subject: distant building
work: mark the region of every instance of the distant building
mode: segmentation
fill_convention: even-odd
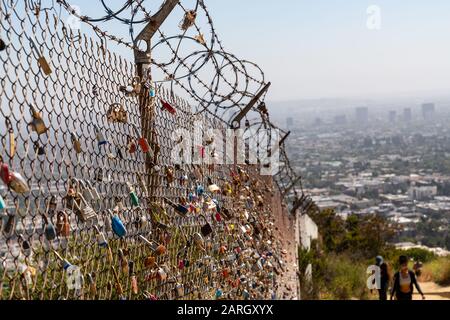
[[[367,124],[369,115],[368,108],[366,107],[357,107],[355,110],[356,120],[357,124]]]
[[[406,122],[411,122],[412,120],[412,112],[411,108],[405,108],[403,111],[403,120]]]
[[[422,113],[424,120],[431,120],[434,118],[435,112],[435,104],[433,103],[427,103],[422,105]]]
[[[315,117],[314,124],[316,126],[321,126],[323,123],[321,118],[317,117],[316,119]]]
[[[289,129],[293,128],[294,124],[294,119],[292,117],[288,117],[286,120],[286,124],[288,129]]]
[[[437,194],[437,186],[412,186],[409,190],[409,195],[410,199],[414,200],[418,200],[420,201],[433,199]]]
[[[334,123],[337,125],[343,125],[347,124],[347,119],[346,115],[339,115],[334,117]]]
[[[395,111],[390,111],[388,117],[390,123],[395,123],[397,118],[397,112]]]

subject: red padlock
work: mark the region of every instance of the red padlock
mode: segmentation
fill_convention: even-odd
[[[164,109],[171,113],[172,114],[176,114],[176,109],[170,105],[170,104],[166,102],[161,99],[162,109]]]

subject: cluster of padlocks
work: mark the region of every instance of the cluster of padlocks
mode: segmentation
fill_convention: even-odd
[[[163,176],[167,188],[176,185],[184,194],[179,197],[154,195],[145,175],[138,174],[137,185],[126,182],[128,198],[120,193],[110,195],[97,189],[112,182],[105,178],[103,167],[96,168],[94,181],[68,176],[65,196],[50,195],[46,200],[45,210],[33,215],[33,224],[39,218],[42,228],[17,233],[15,227],[22,217],[18,215],[19,209],[6,213],[2,228],[2,240],[12,249],[16,243],[19,250],[13,253],[13,269],[6,262],[1,277],[1,297],[32,299],[36,298],[87,299],[266,299],[275,297],[275,278],[281,267],[280,248],[276,248],[272,231],[270,180],[258,176],[257,168],[233,166],[222,170],[229,172],[218,177],[215,165],[163,166],[164,170],[154,162],[150,174]],[[15,171],[1,159],[0,177],[10,193],[26,197],[30,192],[30,187],[19,171]],[[135,139],[130,136],[125,151],[129,154],[142,153],[154,157],[159,151],[159,145],[149,142],[136,131],[142,137]],[[28,125],[38,136],[48,134],[50,130],[39,111],[30,104],[32,120]],[[106,115],[108,122],[127,123],[126,111],[121,104],[111,106]],[[8,118],[9,147],[8,156],[13,159],[15,153],[15,136]],[[109,143],[98,127],[94,126],[97,147],[101,150]],[[86,153],[76,135],[71,132],[74,154]],[[175,116],[175,108],[160,98],[163,109]],[[126,160],[119,147],[115,155],[107,155],[118,160]],[[133,89],[124,91],[139,93],[137,80],[133,79]],[[149,94],[152,99],[156,98],[155,89],[150,85]],[[214,142],[205,139],[202,156],[206,146]],[[5,200],[1,197],[1,210],[6,208]],[[85,250],[79,258],[75,253],[79,249]],[[36,154],[46,154],[37,147]]]
[[[19,275],[20,281],[15,282],[23,298],[32,298],[38,282],[43,281],[48,270],[54,275],[59,267],[67,288],[59,288],[60,298],[95,299],[102,297],[126,299],[212,299],[266,299],[274,296],[275,274],[280,270],[279,248],[274,247],[274,239],[271,228],[273,224],[270,205],[272,190],[252,171],[252,178],[241,166],[235,171],[231,170],[229,180],[222,181],[221,185],[215,184],[209,177],[207,185],[196,182],[192,188],[187,188],[187,194],[176,202],[166,197],[159,201],[151,201],[145,184],[141,185],[139,194],[133,186],[129,184],[129,199],[114,198],[111,209],[94,210],[94,208],[110,207],[91,182],[73,178],[69,181],[67,193],[59,206],[55,195],[49,199],[46,213],[42,215],[43,227],[38,242],[36,237],[18,234],[16,238],[23,258]],[[20,179],[18,173],[10,172],[8,186],[12,192],[27,192],[25,182]],[[83,262],[69,254],[71,246],[78,246],[77,242],[83,242],[88,252]],[[13,240],[15,216],[11,215],[3,227],[4,241]],[[103,266],[96,272],[89,272],[94,264]],[[191,178],[183,174],[179,179],[185,181]],[[19,188],[17,178],[25,184]],[[6,169],[2,166],[2,180]],[[142,208],[140,203],[148,201]],[[109,294],[99,293],[100,289]],[[77,224],[69,222],[75,219]]]
[[[66,50],[63,33],[55,27],[49,28],[54,52],[59,52],[64,62],[58,65],[58,59],[47,59],[50,53],[42,42],[16,35],[0,38],[0,72],[9,72],[2,85],[0,123],[5,123],[6,133],[1,135],[0,172],[0,299],[243,299],[268,299],[276,297],[277,278],[283,270],[283,249],[274,233],[272,178],[259,176],[257,165],[172,164],[170,157],[173,146],[182,141],[172,141],[172,134],[178,127],[193,131],[192,113],[189,105],[152,82],[150,77],[140,79],[129,63],[113,55],[98,55],[99,45],[87,40],[72,45],[79,46],[79,50]],[[28,61],[16,69],[15,50],[23,51],[30,50]],[[204,158],[215,140],[206,136],[199,150],[200,158]],[[191,12],[182,28],[188,28],[196,17]],[[145,108],[152,109],[152,116],[141,114]],[[201,120],[209,123],[210,119],[205,116]]]

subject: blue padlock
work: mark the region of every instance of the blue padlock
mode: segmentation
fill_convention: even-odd
[[[217,290],[216,288],[216,291],[215,295],[217,299],[221,298],[223,294],[223,291],[222,290],[218,288]]]
[[[120,238],[126,237],[127,231],[123,223],[117,214],[113,214],[111,218],[111,226],[114,233]]]
[[[6,208],[6,203],[1,195],[0,196],[0,210],[2,210]]]
[[[201,185],[197,185],[196,192],[198,196],[202,196],[204,193],[204,187]]]
[[[103,134],[97,126],[94,126],[95,131],[96,133],[96,137],[98,144],[98,146],[106,145],[108,142],[104,135]]]

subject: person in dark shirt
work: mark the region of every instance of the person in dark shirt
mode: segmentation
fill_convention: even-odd
[[[379,300],[383,301],[388,299],[387,298],[387,293],[389,286],[390,278],[388,265],[387,264],[381,256],[377,256],[376,259],[376,264],[380,269],[380,287],[378,290],[379,296]]]
[[[422,295],[422,299],[426,299],[417,281],[415,273],[408,268],[408,258],[405,256],[400,256],[399,259],[400,269],[394,276],[394,283],[393,288],[391,294],[391,300],[393,300],[394,294],[397,300],[412,300],[413,290],[414,292],[414,285],[418,291]]]

